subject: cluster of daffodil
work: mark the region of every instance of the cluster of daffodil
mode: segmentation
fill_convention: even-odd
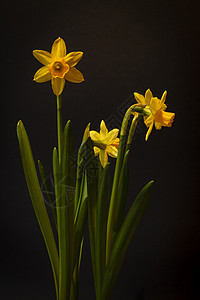
[[[57,114],[58,148],[53,148],[53,170],[55,193],[55,197],[52,196],[47,174],[41,162],[38,161],[39,170],[44,185],[55,223],[57,237],[54,236],[55,232],[52,228],[39,182],[33,157],[28,137],[22,121],[18,121],[17,130],[21,155],[27,184],[36,215],[45,241],[53,271],[57,300],[77,300],[80,275],[80,268],[85,228],[88,220],[92,264],[93,268],[95,291],[97,300],[109,300],[115,281],[131,240],[148,204],[152,191],[153,181],[151,181],[140,191],[126,216],[125,210],[128,187],[128,160],[133,136],[139,120],[143,118],[148,130],[146,136],[147,141],[154,125],[157,130],[164,126],[171,127],[175,114],[167,112],[165,102],[167,91],[163,93],[161,100],[153,96],[149,88],[144,95],[133,93],[137,102],[128,108],[124,116],[120,130],[114,129],[108,132],[105,122],[101,121],[99,133],[90,129],[90,124],[86,127],[78,153],[77,161],[75,165],[73,138],[71,124],[68,120],[63,130],[62,115],[62,100],[61,96],[66,80],[76,83],[84,81],[83,74],[74,67],[82,57],[82,52],[72,52],[67,54],[65,42],[59,37],[53,44],[51,53],[41,50],[36,50],[32,53],[44,66],[37,71],[34,77],[35,82],[43,82],[51,80],[53,92],[57,97]],[[117,158],[113,180],[111,177],[110,166],[108,155]],[[132,117],[131,124],[128,123]],[[58,238],[58,245],[55,243]]]

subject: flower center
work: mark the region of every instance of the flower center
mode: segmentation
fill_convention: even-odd
[[[54,68],[57,70],[61,70],[62,66],[63,65],[59,62],[55,62],[54,64]]]
[[[48,68],[54,78],[64,78],[65,74],[69,71],[69,65],[65,63],[63,59],[55,61],[49,65],[48,64]]]
[[[107,146],[107,144],[102,140],[93,140],[94,144],[94,146],[95,146],[103,150],[105,150]]]

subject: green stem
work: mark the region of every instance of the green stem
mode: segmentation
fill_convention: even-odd
[[[57,205],[57,212],[58,228],[58,232],[59,254],[59,300],[65,300],[68,294],[66,282],[67,281],[66,258],[67,253],[66,244],[66,234],[65,213],[66,215],[65,209],[66,211],[65,206],[63,207],[62,199],[61,174],[61,165],[62,143],[62,137],[63,133],[62,120],[62,98],[61,95],[57,96],[57,127],[58,149],[58,165],[57,169],[58,173],[57,192],[57,197],[56,201]]]
[[[129,150],[130,150],[132,142],[133,136],[135,132],[135,130],[139,120],[140,120],[141,116],[141,114],[136,114],[132,120],[132,122],[130,128],[128,137],[127,142],[125,153]]]
[[[123,161],[124,153],[125,148],[126,134],[128,123],[128,122],[133,111],[135,105],[134,105],[130,107],[129,108],[125,114],[122,124],[120,134],[120,139],[118,153],[115,170],[113,184],[110,203],[108,218],[107,227],[107,235],[106,256],[106,262],[107,264],[109,258],[111,247],[112,233],[115,214],[116,206],[116,201],[117,197],[118,187],[121,171]]]
[[[62,98],[60,94],[58,97],[57,95],[57,127],[58,143],[58,152],[59,160],[59,164],[61,163],[61,159],[62,143]]]

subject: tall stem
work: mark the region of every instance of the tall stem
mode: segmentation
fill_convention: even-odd
[[[57,95],[57,127],[58,143],[58,152],[59,160],[59,164],[61,163],[61,159],[62,143],[62,111],[61,113],[62,107],[62,98],[60,94],[58,97]]]
[[[126,134],[128,123],[128,122],[133,111],[133,109],[135,105],[134,105],[130,107],[129,108],[125,114],[122,124],[120,134],[120,139],[118,153],[115,170],[113,184],[110,203],[108,218],[107,225],[107,234],[106,255],[106,264],[108,261],[109,257],[111,248],[111,244],[113,227],[114,220],[116,207],[116,201],[118,189],[119,180],[124,156],[126,138]]]
[[[126,151],[130,150],[132,142],[133,136],[135,132],[135,130],[139,120],[140,120],[141,116],[139,113],[137,114],[136,114],[132,120],[132,121],[129,132],[127,143],[125,152],[128,152]]]
[[[61,182],[61,165],[62,143],[62,137],[63,133],[62,122],[62,99],[60,94],[58,97],[57,95],[57,127],[58,149],[58,181],[57,185],[58,185],[57,189],[58,189],[56,202],[57,204],[57,209],[58,231],[59,253],[59,300],[65,300],[67,296],[67,287],[66,283],[67,279],[66,262],[66,256],[67,252],[66,247],[66,236],[65,215],[65,207],[63,207],[62,199]]]

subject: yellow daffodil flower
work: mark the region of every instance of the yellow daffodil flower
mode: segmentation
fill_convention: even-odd
[[[142,95],[138,93],[134,93],[135,98],[138,103],[144,106],[146,111],[150,114],[144,117],[144,119],[145,125],[149,128],[146,135],[145,140],[147,140],[152,130],[154,123],[156,129],[159,130],[163,127],[161,126],[171,127],[175,116],[175,113],[165,112],[165,111],[167,107],[165,103],[167,92],[165,91],[162,96],[161,100],[156,97],[153,97],[153,95],[150,89],[148,89],[145,94],[145,96]]]
[[[75,83],[79,83],[85,80],[81,72],[76,69],[75,66],[80,60],[83,56],[83,52],[77,51],[79,52],[71,52],[67,54],[66,46],[64,40],[60,37],[55,40],[52,46],[51,53],[43,50],[33,50],[33,54],[36,59],[44,65],[36,72],[34,76],[34,80],[39,83],[45,82],[51,80],[52,84],[52,88],[55,95],[60,95],[64,88],[65,80]]]
[[[99,155],[99,159],[101,164],[103,168],[107,165],[108,161],[108,154],[112,157],[116,158],[118,153],[119,139],[117,136],[120,130],[116,129],[112,129],[109,133],[104,121],[102,119],[100,126],[100,133],[99,133],[95,131],[90,131],[90,136],[94,143],[94,152],[95,156]]]

